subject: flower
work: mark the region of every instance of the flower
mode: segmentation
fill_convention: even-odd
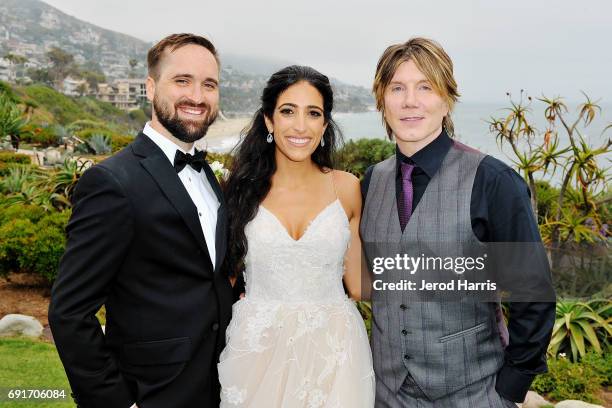
[[[225,168],[223,164],[218,161],[214,161],[214,162],[210,164],[210,166],[217,179],[220,181],[226,179],[229,174],[229,170]]]

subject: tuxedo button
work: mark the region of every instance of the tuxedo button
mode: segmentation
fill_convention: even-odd
[[[219,329],[219,325],[218,323],[214,323],[212,326],[212,330],[215,331],[217,331]]]
[[[198,214],[201,218],[202,215],[201,211],[200,213],[199,211]]]
[[[401,331],[402,335],[406,336],[409,332],[405,329],[404,329]]]
[[[410,360],[411,358],[411,356],[407,354],[405,354],[404,357],[405,360]]]
[[[408,308],[405,304],[401,304],[400,307],[401,310],[407,310]]]

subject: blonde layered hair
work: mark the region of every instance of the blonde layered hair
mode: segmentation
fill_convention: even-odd
[[[443,126],[451,137],[454,133],[454,126],[450,116],[455,104],[460,96],[457,89],[457,84],[453,75],[453,64],[449,56],[437,42],[426,38],[417,37],[411,39],[404,43],[392,45],[385,50],[378,62],[372,91],[375,97],[377,110],[381,112],[383,121],[389,138],[392,139],[393,133],[385,118],[384,93],[398,68],[402,63],[410,60],[414,62],[416,66],[425,76],[431,84],[435,92],[443,98],[449,107],[449,112],[443,119]]]

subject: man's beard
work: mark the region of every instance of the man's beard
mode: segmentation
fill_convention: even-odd
[[[172,117],[167,105],[160,101],[156,95],[153,101],[153,107],[157,118],[161,125],[175,137],[185,143],[193,143],[205,136],[209,127],[217,119],[218,110],[212,111],[210,105],[204,102],[197,104],[188,100],[180,100],[174,105],[175,111]],[[180,119],[178,115],[178,106],[193,107],[206,110],[205,119],[201,121],[193,121]]]

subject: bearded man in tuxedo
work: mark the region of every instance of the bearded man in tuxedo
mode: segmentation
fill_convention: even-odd
[[[190,34],[174,34],[163,39],[148,52],[147,98],[153,103],[152,119],[129,146],[84,173],[75,190],[72,216],[67,227],[67,245],[53,289],[49,313],[50,326],[77,405],[89,408],[150,408],[211,407],[219,404],[219,388],[216,364],[225,341],[225,329],[231,317],[232,290],[228,278],[220,271],[226,248],[226,219],[224,201],[217,180],[205,160],[205,153],[195,150],[194,142],[202,138],[217,116],[219,96],[219,63],[215,46],[205,38]],[[106,305],[106,335],[102,331],[95,314],[102,305]]]

